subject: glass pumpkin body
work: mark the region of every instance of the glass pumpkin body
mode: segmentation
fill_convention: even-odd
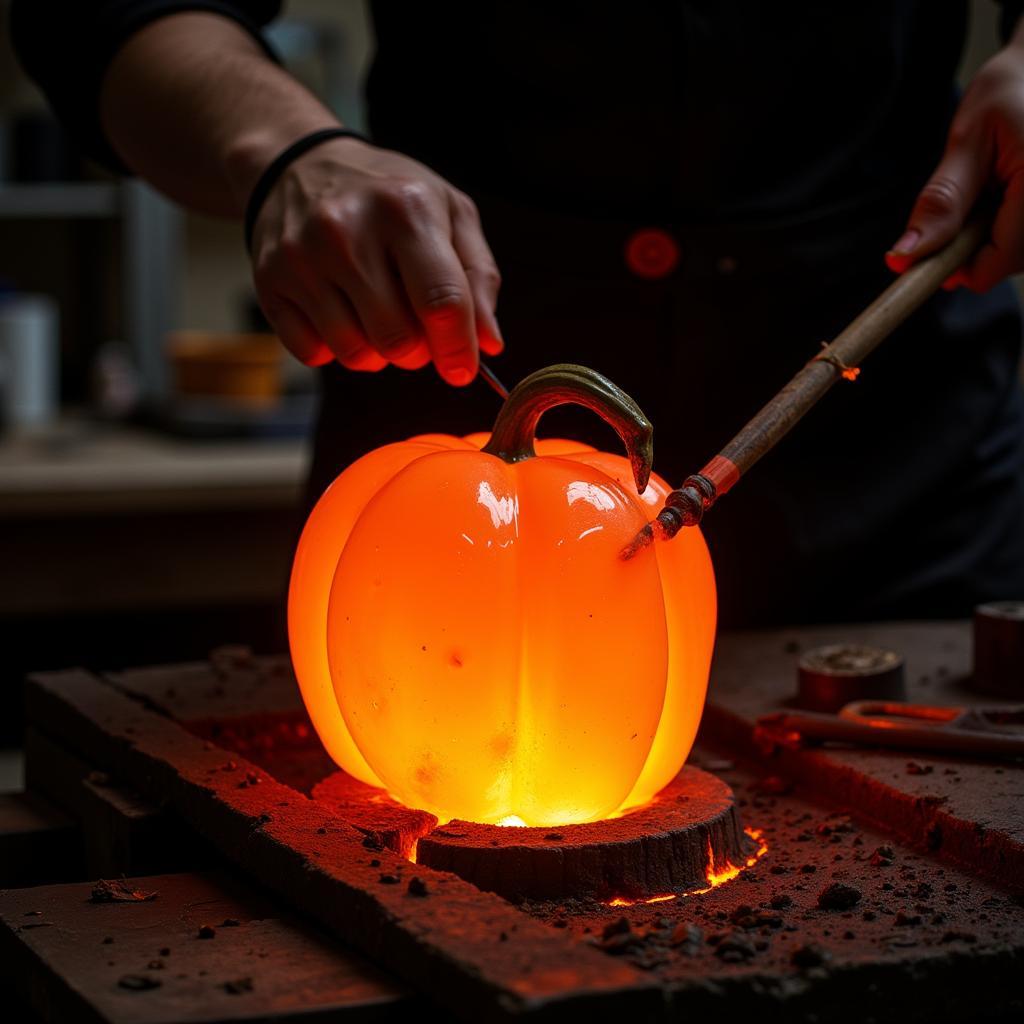
[[[565,440],[538,441],[535,457],[511,463],[481,450],[489,435],[424,435],[372,451],[345,470],[316,504],[299,541],[289,592],[289,636],[294,668],[313,724],[330,755],[348,774],[385,788],[399,801],[449,819],[551,826],[598,819],[649,800],[678,772],[690,750],[703,708],[715,628],[715,583],[706,544],[696,527],[624,561],[619,554],[661,507],[670,487],[654,475],[637,496],[628,459]]]

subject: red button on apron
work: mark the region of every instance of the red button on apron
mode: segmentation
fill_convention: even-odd
[[[650,279],[659,279],[667,276],[677,267],[679,259],[679,248],[674,239],[661,229],[648,228],[636,231],[627,241],[625,251],[626,262],[630,270],[639,277]]]

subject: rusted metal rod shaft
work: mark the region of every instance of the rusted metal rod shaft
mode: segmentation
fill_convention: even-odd
[[[987,223],[979,220],[970,222],[947,247],[925,258],[902,274],[824,349],[808,362],[776,396],[770,400],[714,458],[669,495],[652,528],[643,531],[623,553],[627,558],[654,539],[655,531],[670,539],[683,527],[699,524],[704,512],[784,437],[840,378],[855,379],[861,362],[940,287],[942,283],[976,251],[987,234]]]
[[[491,368],[481,359],[479,362],[479,373],[481,377],[503,401],[509,397],[509,390],[500,380]]]

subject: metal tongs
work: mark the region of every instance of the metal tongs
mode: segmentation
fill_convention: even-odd
[[[758,718],[758,730],[765,738],[785,741],[795,739],[828,740],[878,746],[992,757],[1024,757],[1024,705],[1009,706],[951,707],[867,700],[846,704],[836,715],[806,711],[783,711]]]

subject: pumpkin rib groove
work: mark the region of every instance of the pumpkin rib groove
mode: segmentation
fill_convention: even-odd
[[[528,742],[528,731],[524,722],[524,666],[528,664],[528,632],[526,628],[526,603],[523,576],[523,560],[518,549],[512,560],[512,581],[514,616],[518,634],[514,675],[509,678],[514,679],[511,728],[513,737],[512,747],[508,761],[508,778],[506,784],[506,797],[507,809],[502,818],[512,816],[523,817],[520,813],[522,801],[518,782],[524,747]],[[509,484],[509,490],[515,495],[515,547],[520,550],[525,546],[521,500],[518,487],[518,472],[516,467],[499,459]]]
[[[525,652],[520,676],[523,692],[521,733],[523,762],[516,775],[520,790],[513,813],[530,824],[553,826],[608,816],[626,798],[640,774],[657,727],[666,683],[667,639],[655,565],[649,561],[634,574],[615,559],[615,543],[647,520],[644,509],[625,487],[600,469],[569,458],[546,458],[517,463],[523,549],[519,563],[532,602],[523,615],[520,640]],[[636,668],[628,640],[617,628],[621,616],[649,622],[650,641]],[[627,681],[632,673],[647,681],[637,684],[642,697],[632,700]],[[556,782],[538,775],[537,765],[558,769]],[[646,591],[648,599],[641,612],[632,608],[638,591]],[[631,598],[618,595],[615,580],[628,584]],[[565,652],[574,649],[583,660],[565,661]],[[551,494],[561,492],[561,506],[553,506]],[[579,636],[567,647],[558,637]],[[534,791],[532,804],[521,790]],[[596,554],[586,554],[592,544],[599,544]],[[625,726],[632,719],[636,729]]]

